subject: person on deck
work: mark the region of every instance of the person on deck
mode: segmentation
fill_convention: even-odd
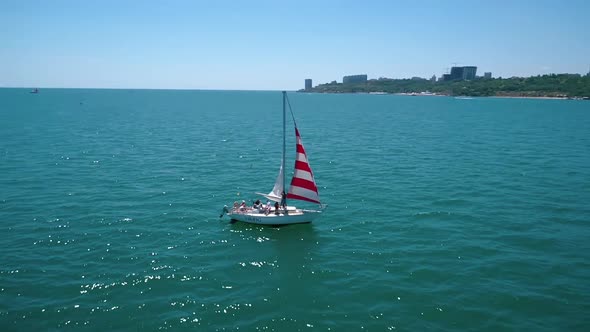
[[[286,194],[283,190],[281,197],[281,202],[280,204],[282,208],[286,209]]]
[[[288,212],[287,210],[286,195],[285,191],[283,191],[281,197],[281,207],[283,208],[285,216]]]
[[[279,207],[280,207],[278,202],[275,202],[274,206],[275,208],[275,214],[278,215],[279,215]]]

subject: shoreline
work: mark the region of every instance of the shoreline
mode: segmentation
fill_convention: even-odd
[[[490,96],[487,98],[500,98],[521,99],[537,99],[556,100],[584,100],[581,98],[575,98],[561,97],[541,96]]]
[[[522,99],[530,99],[553,100],[583,100],[587,101],[590,100],[590,97],[566,97],[544,96],[522,96],[500,95],[486,96],[454,95],[431,93],[398,93],[376,92],[325,92],[303,91],[297,91],[300,92],[307,93],[330,94],[355,94],[378,95],[410,96],[413,97],[450,97],[460,99],[488,98],[499,98]]]

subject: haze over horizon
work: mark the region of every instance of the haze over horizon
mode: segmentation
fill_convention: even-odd
[[[528,76],[552,73],[587,73],[590,68],[590,3],[579,0],[563,1],[499,1],[484,3],[465,1],[368,1],[361,3],[353,1],[272,1],[234,2],[174,1],[164,2],[131,0],[122,2],[108,0],[94,3],[59,1],[3,2],[0,6],[0,38],[2,45],[0,56],[0,87],[122,88],[177,89],[293,90],[302,89],[304,78],[312,78],[314,85],[342,79],[343,75],[366,74],[371,78],[385,77],[398,78],[441,76],[452,65],[476,65],[479,75],[491,70],[494,77]]]

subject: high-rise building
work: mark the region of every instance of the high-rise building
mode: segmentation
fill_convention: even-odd
[[[351,83],[363,83],[367,82],[367,75],[365,74],[361,74],[363,75],[356,75],[344,76],[343,78],[343,82],[344,84]]]
[[[463,69],[463,74],[462,79],[465,80],[474,80],[476,77],[477,67],[475,66],[464,66]]]
[[[305,90],[311,90],[312,88],[312,79],[305,79]]]
[[[451,68],[450,77],[449,75],[450,80],[459,80],[463,79],[464,71],[464,67],[453,67]]]
[[[485,72],[484,75],[484,79],[491,79],[492,77],[492,73],[490,72]]]
[[[448,74],[448,80],[471,80],[475,79],[477,70],[477,66],[465,66],[461,67],[452,67],[451,70],[450,74]]]

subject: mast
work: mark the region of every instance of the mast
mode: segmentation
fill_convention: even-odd
[[[283,99],[283,135],[282,158],[282,162],[281,166],[283,171],[282,172],[282,177],[283,191],[281,194],[282,200],[281,198],[281,203],[284,203],[286,207],[285,175],[285,170],[286,148],[286,91],[282,91]]]

